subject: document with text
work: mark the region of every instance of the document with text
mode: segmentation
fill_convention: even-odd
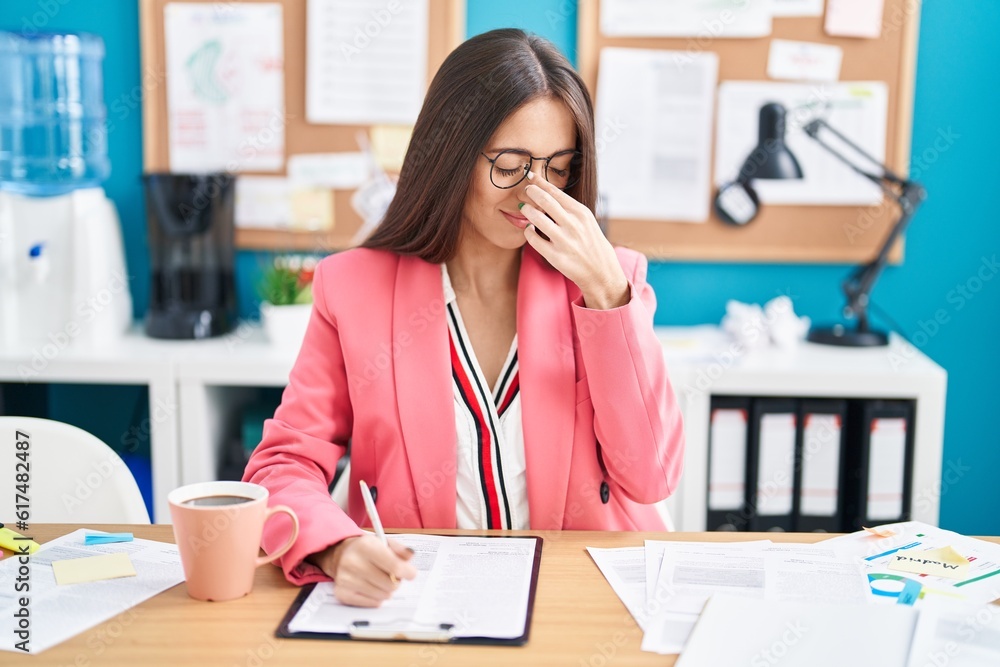
[[[0,616],[8,620],[0,634],[0,650],[39,653],[107,620],[184,581],[184,574],[176,545],[137,538],[130,542],[88,546],[84,544],[84,536],[101,532],[81,529],[46,543],[23,563],[20,557],[9,557],[0,563],[0,581],[9,583],[0,589]],[[52,566],[53,562],[81,559],[108,554],[126,554],[135,570],[135,576],[63,585],[58,585]],[[120,620],[123,626],[133,619],[125,614]],[[17,619],[28,619],[22,623]]]
[[[334,582],[322,582],[303,590],[279,630],[279,635],[287,637],[307,637],[401,639],[427,637],[443,641],[482,640],[486,642],[521,643],[527,639],[541,550],[541,538],[469,537],[404,534],[391,536],[415,551],[412,561],[418,572],[416,579],[403,582],[390,599],[375,609],[347,606],[336,600]]]

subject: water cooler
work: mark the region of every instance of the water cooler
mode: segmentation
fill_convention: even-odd
[[[132,321],[132,305],[118,213],[100,185],[111,172],[108,157],[102,70],[104,46],[100,37],[87,34],[40,34],[29,36],[0,30],[0,348],[21,347],[50,358],[66,345],[108,346],[119,340]]]

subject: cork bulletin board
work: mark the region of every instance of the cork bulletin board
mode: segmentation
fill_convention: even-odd
[[[610,219],[607,233],[614,243],[639,250],[653,257],[686,260],[816,263],[862,262],[873,258],[896,218],[896,206],[884,205],[871,207],[833,206],[763,206],[757,219],[744,227],[729,226],[714,215],[704,224],[618,219]],[[831,37],[824,31],[824,17],[774,17],[772,36],[760,38],[702,40],[697,47],[719,55],[719,81],[740,80],[768,81],[767,69],[770,41],[775,38],[835,45],[844,50],[840,81],[883,81],[889,87],[886,162],[896,173],[906,176],[909,166],[920,2],[913,0],[886,0],[881,37],[872,39]],[[579,4],[579,42],[578,67],[595,99],[600,51],[604,46],[687,51],[693,39],[606,37],[599,32],[600,0],[582,0]],[[845,233],[853,225],[855,230],[860,221],[866,227],[863,234]],[[902,260],[901,242],[890,256],[896,261]]]
[[[306,121],[306,0],[241,0],[245,2],[276,2],[283,7],[283,24],[285,107],[285,156],[298,154],[358,151],[356,134],[369,126],[313,124]],[[168,172],[170,163],[168,141],[166,63],[164,31],[164,8],[170,0],[140,0],[140,19],[142,70],[148,76],[155,77],[159,84],[143,91],[143,132],[144,172]],[[335,225],[332,230],[321,232],[294,231],[281,229],[236,228],[236,244],[240,248],[286,250],[334,250],[346,248],[361,225],[361,218],[350,205],[351,190],[332,190]],[[444,59],[465,37],[465,0],[429,0],[427,85]],[[283,176],[283,172],[240,172],[254,175]],[[219,0],[182,0],[217,5]]]

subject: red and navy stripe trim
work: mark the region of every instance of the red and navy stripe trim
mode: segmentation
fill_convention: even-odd
[[[453,304],[448,304],[448,312],[456,335],[449,337],[453,376],[465,406],[473,416],[476,426],[477,450],[480,484],[487,510],[487,529],[509,529],[512,525],[509,502],[503,476],[503,469],[497,425],[494,419],[494,413],[489,407],[497,406],[475,371],[475,365],[463,336]],[[518,375],[515,370],[517,358],[515,353],[504,375],[498,391],[504,398],[496,413],[497,417],[507,409],[519,390]]]

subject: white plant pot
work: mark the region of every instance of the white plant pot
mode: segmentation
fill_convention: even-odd
[[[303,341],[313,304],[301,304],[274,306],[268,302],[262,302],[260,308],[262,327],[268,339],[277,347],[294,351],[298,351]]]

